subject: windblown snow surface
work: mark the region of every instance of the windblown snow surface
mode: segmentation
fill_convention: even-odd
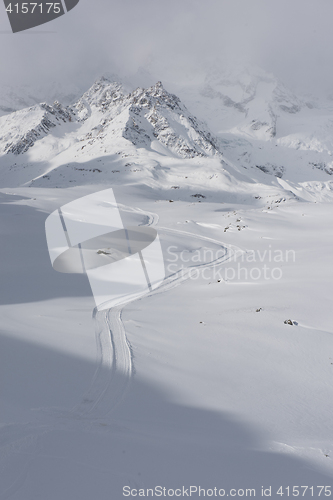
[[[255,74],[212,75],[201,83],[169,93],[160,82],[148,88],[129,89],[103,78],[95,83],[75,104],[37,104],[0,117],[1,291],[1,344],[0,499],[25,500],[119,500],[129,495],[146,496],[209,496],[262,496],[262,486],[275,499],[297,486],[305,497],[329,496],[333,473],[333,335],[331,314],[333,294],[332,237],[333,215],[332,109],[329,103],[308,102],[294,95],[272,76],[258,70]],[[112,186],[124,221],[129,225],[153,225],[159,232],[165,259],[166,279],[160,288],[135,302],[98,313],[85,276],[56,273],[50,263],[44,233],[46,216],[66,202]]]

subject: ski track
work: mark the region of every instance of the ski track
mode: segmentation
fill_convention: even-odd
[[[19,491],[23,486],[31,465],[35,457],[45,455],[39,444],[39,438],[44,434],[55,430],[81,427],[85,430],[90,429],[102,418],[109,414],[122,402],[129,390],[134,374],[133,356],[131,346],[127,339],[125,330],[122,320],[122,310],[130,302],[102,311],[94,310],[93,315],[95,322],[95,332],[98,363],[90,387],[83,396],[81,402],[68,411],[56,408],[43,408],[36,410],[36,419],[34,423],[18,424],[11,424],[4,426],[0,432],[0,444],[1,448],[0,465],[2,472],[6,475],[6,463],[12,465],[15,461],[15,467],[20,471],[11,485],[7,486],[5,490],[0,493],[0,500],[7,500]],[[138,300],[157,294],[163,293],[179,285],[190,277],[193,268],[213,267],[230,259],[235,253],[244,251],[236,247],[228,246],[215,239],[179,230],[160,228],[166,232],[194,238],[219,245],[226,251],[224,255],[206,264],[201,264],[178,271],[171,275],[157,288]],[[159,219],[157,214],[136,209],[130,209],[147,217],[142,225],[155,226]]]
[[[95,309],[94,314],[96,325],[96,337],[97,351],[99,360],[92,383],[88,391],[84,395],[81,403],[72,409],[71,413],[73,417],[88,417],[93,419],[104,416],[112,411],[120,402],[126,394],[132,377],[133,367],[131,348],[127,340],[125,330],[121,318],[122,306],[117,306],[105,311],[98,312]]]

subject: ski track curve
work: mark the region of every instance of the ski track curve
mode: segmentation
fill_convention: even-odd
[[[112,411],[121,401],[125,396],[129,387],[133,374],[133,359],[131,347],[127,339],[125,329],[121,318],[122,310],[127,303],[123,305],[114,307],[108,310],[99,312],[95,309],[93,315],[95,319],[95,329],[98,364],[90,387],[83,397],[82,401],[70,411],[71,416],[97,418],[104,416]],[[142,215],[146,218],[141,225],[148,226],[153,226],[157,225],[159,218],[157,214],[139,209],[121,205],[120,208]]]
[[[117,306],[105,311],[99,311],[94,310],[94,314],[96,327],[96,337],[97,353],[99,360],[91,385],[87,392],[85,393],[81,402],[71,410],[72,417],[88,417],[91,419],[103,417],[112,411],[121,401],[125,396],[129,387],[133,372],[133,365],[131,347],[127,340],[123,323],[121,319],[122,309],[123,306]]]
[[[131,346],[126,336],[126,332],[122,320],[122,310],[128,303],[117,306],[105,311],[94,311],[94,315],[96,327],[96,338],[97,352],[99,361],[90,388],[84,395],[81,403],[71,410],[72,416],[97,418],[107,415],[120,403],[127,393],[134,372],[132,351]],[[199,265],[173,273],[155,290],[136,300],[141,300],[156,294],[163,293],[179,285],[190,277],[192,270],[205,267],[213,267],[230,259],[237,251],[242,252],[239,248],[223,245],[220,241],[208,237],[195,235],[185,231],[162,228],[166,232],[175,233],[219,245],[225,250],[225,254],[209,263]],[[159,219],[157,214],[139,211],[147,216],[146,225],[156,225]]]
[[[4,426],[0,432],[0,462],[16,462],[20,471],[16,476],[15,480],[0,493],[0,500],[7,500],[18,492],[23,486],[31,465],[35,457],[44,454],[39,445],[39,437],[54,430],[76,428],[80,426],[88,430],[96,421],[112,412],[124,399],[130,387],[134,374],[133,356],[131,346],[127,338],[122,318],[122,310],[130,302],[102,311],[94,310],[96,347],[97,351],[97,366],[90,386],[79,403],[70,410],[66,410],[55,408],[43,408],[36,410],[36,418],[34,422],[23,424],[11,424]],[[136,300],[141,300],[156,294],[163,293],[179,285],[190,277],[193,268],[213,267],[229,260],[235,253],[244,251],[236,247],[227,246],[218,240],[184,231],[165,228],[159,228],[164,231],[220,245],[225,251],[224,255],[208,263],[195,266],[176,272],[165,279],[157,289]],[[140,225],[151,226],[156,226],[159,220],[158,214],[123,206],[129,210],[144,216],[146,220]]]

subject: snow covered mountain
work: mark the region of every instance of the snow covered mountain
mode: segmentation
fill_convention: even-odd
[[[84,143],[81,148],[107,142],[116,137],[126,139],[136,146],[149,148],[156,141],[169,149],[172,153],[184,158],[199,156],[210,156],[218,153],[218,147],[211,133],[193,116],[189,112],[176,96],[168,93],[159,81],[154,87],[146,89],[139,88],[132,93],[126,94],[120,84],[111,82],[103,78],[98,81],[71,107],[63,107],[57,101],[51,106],[44,103],[5,116],[0,119],[0,145],[2,152],[18,154],[25,153],[33,146],[36,141],[49,133],[51,129],[62,123],[75,122],[81,126],[80,142]]]
[[[277,144],[295,149],[332,152],[333,148],[332,137],[332,120],[333,110],[332,103],[329,99],[321,102],[314,98],[297,96],[272,74],[266,72],[258,68],[230,72],[208,74],[201,84],[183,87],[176,90],[178,94],[189,108],[198,116],[203,117],[216,135],[231,134],[251,140],[271,141],[275,140]]]
[[[258,169],[267,174],[298,182],[312,178],[311,170],[320,170],[331,176],[333,170],[332,156],[333,152],[333,110],[331,100],[321,101],[314,98],[298,97],[273,75],[258,68],[209,73],[202,82],[175,89],[185,104],[197,116],[206,121],[213,133],[222,140],[224,154],[241,168],[254,170]],[[320,180],[324,179],[318,174]]]
[[[141,182],[162,190],[175,184],[186,186],[185,181],[176,181],[182,168],[191,169],[191,175],[181,176],[184,180],[196,175],[195,185],[207,190],[205,194],[237,190],[242,182],[242,191],[252,192],[253,184],[266,186],[262,191],[266,193],[274,186],[281,192],[312,199],[317,196],[331,197],[331,175],[333,170],[331,129],[333,125],[333,111],[328,107],[323,108],[297,97],[272,75],[258,70],[254,73],[220,74],[210,75],[202,85],[179,89],[179,97],[167,91],[159,81],[151,87],[132,90],[120,83],[102,77],[72,105],[65,106],[56,101],[53,105],[40,104],[0,117],[0,133],[1,175],[2,181],[12,186],[30,183],[61,185],[67,183],[85,184],[95,181],[97,172],[102,182],[136,182],[139,174]],[[205,171],[209,180],[215,179],[214,184],[198,181]]]
[[[234,496],[235,488],[254,488],[254,496],[262,496],[264,485],[272,489],[271,498],[280,500],[288,485],[314,485],[294,488],[308,489],[308,498],[329,492],[332,476],[332,363],[332,235],[333,166],[331,148],[332,104],[315,104],[296,96],[270,75],[250,72],[239,75],[210,75],[203,84],[180,89],[159,83],[134,88],[104,77],[70,104],[59,99],[53,105],[29,102],[0,118],[1,297],[0,310],[1,332],[0,362],[2,369],[0,455],[3,470],[0,497],[21,500],[46,498],[50,500],[120,498],[125,484],[131,485],[135,496],[150,496],[152,486],[201,485],[210,497],[215,486],[223,488],[223,496]],[[70,202],[112,187],[124,226],[151,226],[157,229],[162,247],[167,280],[161,287],[123,308],[90,317],[95,305],[85,276],[57,273],[52,269],[45,239],[45,221],[49,214]],[[101,198],[88,210],[94,216],[109,208],[110,198]],[[111,277],[116,287],[122,284],[117,273]],[[124,275],[133,275],[124,264]]]
[[[51,102],[58,101],[65,105],[73,104],[82,93],[83,89],[72,83],[67,81],[59,81],[57,82],[44,82],[39,84],[33,83],[20,84],[20,83],[8,85],[4,83],[0,83],[0,117],[10,113],[34,106],[42,102]]]
[[[27,152],[34,144],[37,140],[49,133],[51,129],[55,127],[62,122],[72,121],[73,115],[70,110],[63,107],[57,101],[51,106],[45,103],[40,104],[13,113],[0,118],[0,139],[1,149],[6,153],[12,153],[16,155]]]
[[[191,103],[191,109],[200,115],[204,115],[212,128],[216,133],[229,132],[242,135],[249,138],[261,140],[268,140],[276,137],[278,130],[278,124],[280,116],[289,116],[300,112],[307,104],[296,96],[271,74],[258,68],[249,70],[229,71],[223,73],[217,72],[207,75],[204,82],[196,88],[190,88],[180,89],[180,93],[187,103]]]
[[[189,113],[178,97],[167,92],[161,82],[147,89],[139,88],[129,94],[125,93],[121,85],[117,83],[111,83],[103,78],[91,87],[74,106],[79,121],[88,121],[92,130],[86,135],[87,139],[98,138],[102,141],[112,136],[122,137],[139,147],[150,147],[156,141],[168,148],[170,152],[185,158],[197,156],[209,156],[216,153],[218,149],[213,137],[197,119]]]

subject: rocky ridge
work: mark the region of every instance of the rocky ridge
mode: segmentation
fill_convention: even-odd
[[[148,89],[138,88],[132,92],[127,93],[121,84],[101,78],[73,105],[65,107],[56,101],[52,106],[44,103],[10,114],[0,118],[0,128],[2,132],[0,138],[0,147],[4,153],[23,154],[33,147],[36,141],[48,134],[53,128],[67,122],[77,123],[78,127],[78,140],[87,142],[90,146],[96,143],[110,140],[115,136],[122,137],[138,147],[150,148],[155,141],[180,158],[190,158],[198,156],[210,156],[220,153],[218,141],[210,132],[205,124],[192,115],[176,96],[167,92],[160,81]]]

